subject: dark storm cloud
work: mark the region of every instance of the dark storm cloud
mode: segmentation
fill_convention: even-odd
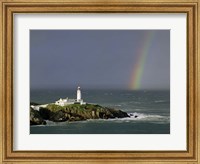
[[[156,30],[152,31],[142,30],[30,30],[30,78],[31,88],[69,88],[76,87],[79,85],[85,88],[109,88],[128,89],[131,75],[132,75],[135,58],[139,45],[142,41],[143,35],[148,32],[154,32],[154,36],[150,47],[148,53],[141,81],[141,89],[169,89],[170,81],[170,30]]]

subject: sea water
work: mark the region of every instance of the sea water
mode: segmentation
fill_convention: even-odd
[[[85,102],[98,104],[102,106],[109,107],[122,110],[130,115],[130,118],[110,119],[93,119],[84,121],[68,122],[60,122],[58,123],[47,120],[47,125],[43,125],[33,126],[30,127],[30,134],[170,134],[170,90],[161,90],[155,91],[151,90],[129,91],[131,90],[82,90],[82,97]],[[57,89],[53,90],[45,89],[39,89],[35,90],[31,90],[30,95],[30,101],[42,104],[50,103],[54,102],[60,98],[76,98],[76,90],[67,90]],[[136,114],[139,117],[135,118]]]

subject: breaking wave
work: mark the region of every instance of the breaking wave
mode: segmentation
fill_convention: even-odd
[[[85,121],[67,122],[55,122],[47,120],[46,119],[47,124],[45,125],[36,125],[39,126],[65,126],[72,123],[82,123],[97,122],[101,123],[106,122],[126,123],[126,122],[137,123],[142,122],[149,123],[147,122],[152,123],[162,124],[169,123],[170,121],[170,117],[168,116],[163,116],[159,115],[149,114],[135,112],[133,113],[129,113],[127,114],[131,117],[126,118],[122,118],[108,119],[90,119]]]
[[[126,122],[136,123],[141,122],[157,123],[160,124],[169,123],[170,121],[170,117],[168,116],[163,116],[159,115],[149,114],[135,112],[133,113],[129,113],[127,114],[131,117],[122,118],[108,119],[90,119],[85,122],[111,122],[109,121],[121,123]]]
[[[154,120],[157,121],[169,120],[169,116],[164,116],[151,114],[147,114],[134,112],[135,113],[129,113],[130,119],[137,120],[144,120],[149,121],[147,120],[152,121]]]
[[[168,101],[166,100],[157,100],[153,102],[157,103],[163,103]]]

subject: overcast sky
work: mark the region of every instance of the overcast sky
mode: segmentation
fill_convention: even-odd
[[[130,87],[133,80],[134,82],[133,74],[137,71],[136,68],[140,69],[139,89],[169,89],[170,85],[170,30],[30,30],[30,81],[31,89],[42,88],[62,88],[66,89],[70,88],[74,89],[79,85],[83,88],[88,89],[92,88],[105,89],[135,89]],[[146,52],[145,58],[139,60],[137,59]],[[146,38],[147,35],[151,35],[151,39]],[[143,65],[139,65],[141,60],[143,61]],[[147,48],[147,43],[144,42],[149,42]]]

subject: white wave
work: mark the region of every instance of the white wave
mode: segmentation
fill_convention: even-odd
[[[129,96],[133,94],[130,93],[126,93],[122,94],[119,95],[123,96]]]
[[[136,108],[138,109],[134,109],[134,111],[141,111],[143,109]],[[132,110],[132,108],[129,109]]]
[[[141,104],[141,102],[131,101],[128,103],[140,104]]]
[[[132,122],[130,123],[145,122],[157,123],[160,124],[169,123],[170,119],[169,116],[163,116],[159,115],[149,114],[135,112],[133,113],[129,113],[127,114],[131,117],[122,118],[108,119],[89,119],[84,121],[72,122],[55,122],[47,120],[46,119],[47,124],[45,125],[36,125],[39,126],[65,126],[71,123],[80,123],[97,122],[102,123],[106,122],[110,122],[123,123]]]
[[[47,120],[46,119],[46,124],[47,122],[46,126],[57,126],[66,125],[66,122],[55,122]]]
[[[166,100],[155,100],[157,101],[153,101],[156,103],[166,102]]]
[[[170,118],[166,116],[164,116],[151,114],[147,114],[134,112],[135,113],[129,113],[129,115],[131,119],[140,120],[147,120],[152,121],[167,120]]]
[[[123,118],[107,119],[90,119],[86,121],[93,122],[103,122],[101,123],[106,122],[113,121],[119,123],[127,122],[136,123],[139,121],[140,122],[144,122],[159,123],[159,124],[162,123],[169,123],[170,120],[168,116],[155,115],[151,114],[147,114],[134,112],[135,113],[129,113],[129,115],[130,117]]]
[[[37,127],[45,127],[47,125],[31,125],[31,127],[34,127],[32,128]]]

